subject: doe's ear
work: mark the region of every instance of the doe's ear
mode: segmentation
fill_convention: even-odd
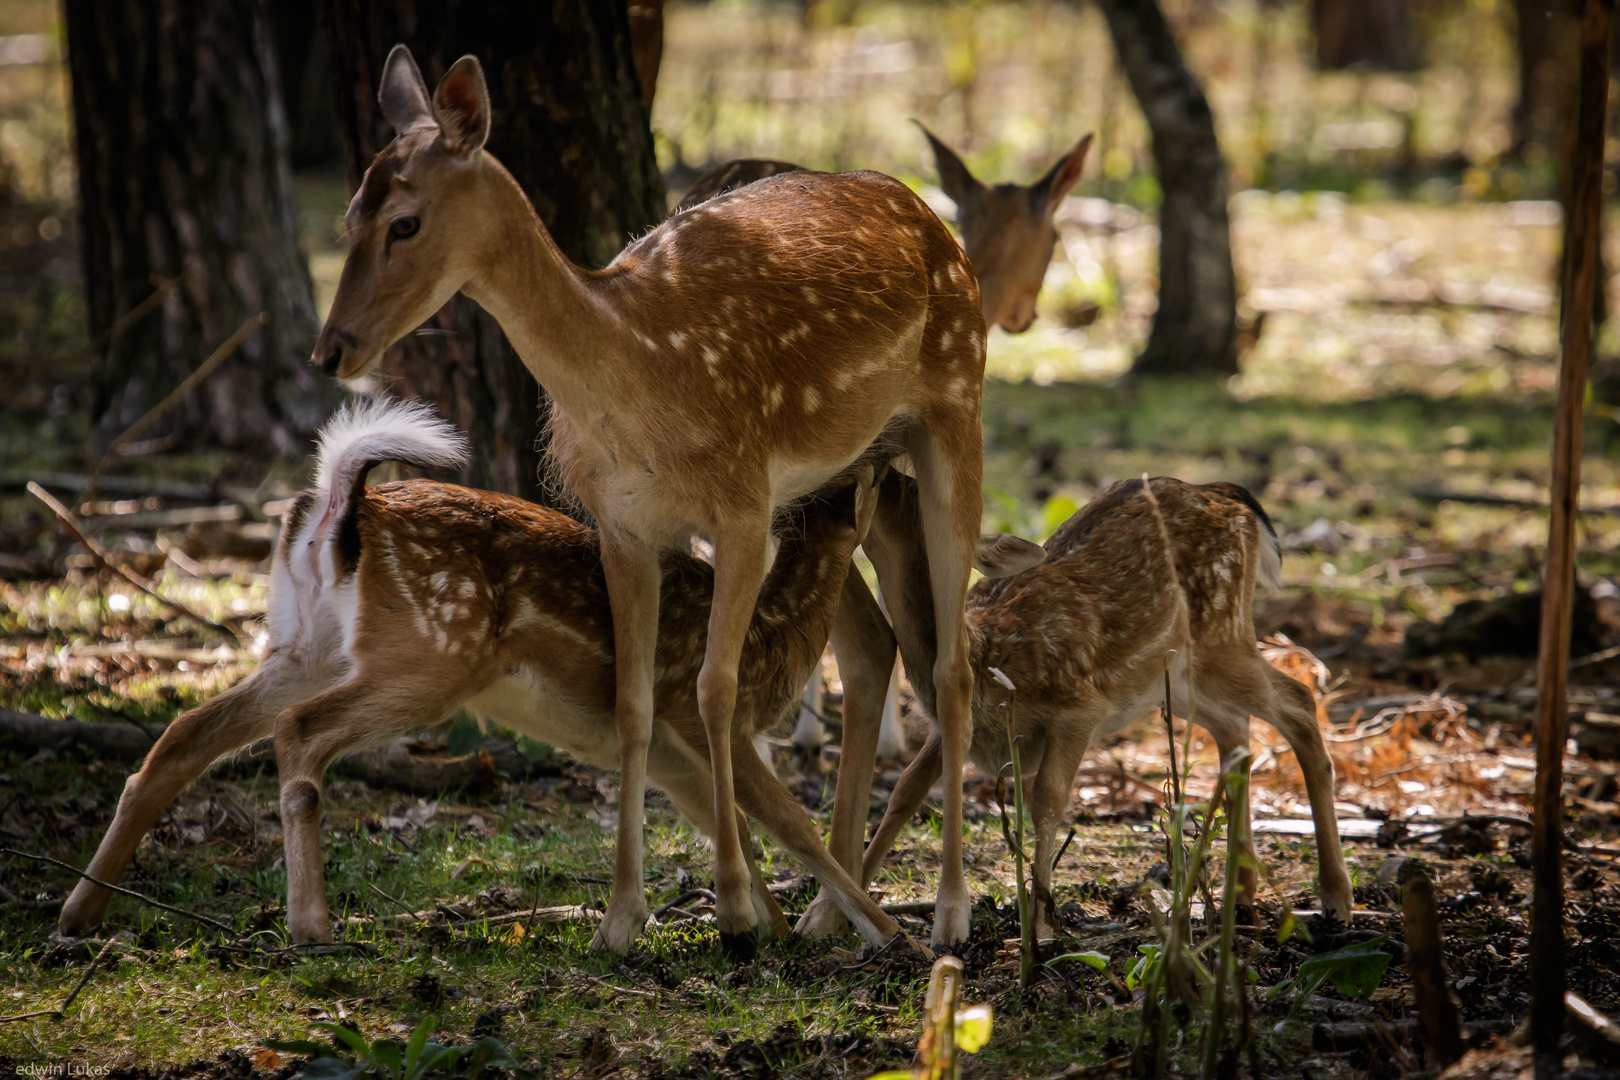
[[[930,143],[943,190],[961,209],[982,185],[971,173],[955,152],[919,121],[914,121]]]
[[[446,73],[434,94],[433,111],[446,138],[460,153],[468,154],[483,147],[490,131],[490,102],[484,74],[475,56],[467,55],[457,60]]]
[[[408,48],[403,44],[396,44],[390,52],[384,66],[378,98],[383,115],[398,133],[432,120],[433,116],[429,103],[426,85],[419,68]]]
[[[1044,211],[1048,216],[1052,215],[1079,178],[1086,157],[1094,136],[1088,132],[1069,153],[1052,167],[1031,189],[1031,194],[1038,207],[1044,202]]]

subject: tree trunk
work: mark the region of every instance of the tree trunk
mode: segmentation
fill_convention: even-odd
[[[95,365],[94,440],[104,445],[157,404],[247,319],[264,310],[271,320],[198,389],[173,408],[148,434],[172,434],[184,442],[288,451],[317,428],[339,395],[307,361],[318,328],[306,262],[298,247],[279,80],[264,0],[64,0],[75,121],[87,300],[92,338],[102,346]],[[156,311],[109,336],[115,322],[149,297],[157,281],[180,281]]]
[[[1559,56],[1569,50],[1560,48],[1561,39],[1570,36],[1567,32],[1570,21],[1567,3],[1562,0],[1515,0],[1515,35],[1517,59],[1518,95],[1511,113],[1512,144],[1508,154],[1513,160],[1523,160],[1531,145],[1538,146],[1543,156],[1560,150],[1559,122],[1562,111],[1556,107],[1567,80],[1561,78]]]
[[[1200,85],[1187,68],[1168,25],[1155,0],[1099,0],[1127,78],[1150,127],[1153,151],[1162,192],[1159,303],[1148,342],[1132,370],[1142,374],[1229,374],[1237,372],[1235,290],[1228,221],[1229,173],[1217,142],[1212,114]]]
[[[476,4],[459,0],[401,0],[387,4],[362,0],[326,0],[323,11],[351,180],[356,187],[374,155],[394,137],[375,101],[387,51],[399,41],[411,48],[431,88],[461,54],[474,54],[484,66],[491,96],[492,124],[487,149],[513,173],[563,252],[578,264],[599,267],[608,264],[628,240],[664,219],[667,207],[632,51],[628,11],[624,1],[554,0],[539,11],[517,3]],[[545,502],[537,423],[545,409],[544,393],[510,347],[494,318],[458,294],[420,331],[390,348],[381,368],[399,394],[428,400],[472,438],[475,458],[459,478],[465,483]]]
[[[1319,70],[1338,70],[1358,66],[1381,70],[1414,71],[1420,65],[1420,51],[1411,29],[1407,0],[1312,0],[1311,14],[1316,43],[1316,63]]]

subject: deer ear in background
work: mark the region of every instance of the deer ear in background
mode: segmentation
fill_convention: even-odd
[[[928,140],[932,148],[943,191],[961,208],[984,186],[971,173],[955,152],[938,138],[920,121],[914,121]]]
[[[1036,208],[1049,216],[1053,214],[1079,178],[1086,157],[1094,136],[1088,132],[1067,155],[1053,166],[1050,171],[1032,186],[1031,195]]]
[[[490,102],[485,78],[479,63],[475,57],[468,55],[457,60],[446,73],[434,94],[433,112],[447,140],[463,155],[483,148],[490,130]]]
[[[984,576],[991,578],[1008,577],[1037,565],[1045,559],[1046,553],[1042,546],[1011,534],[1004,533],[980,537],[975,555],[974,565]]]
[[[378,96],[379,104],[384,116],[398,133],[433,120],[425,82],[418,66],[408,48],[398,43],[390,52],[386,60]]]

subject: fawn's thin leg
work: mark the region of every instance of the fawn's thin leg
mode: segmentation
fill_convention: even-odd
[[[747,897],[749,878],[740,849],[733,784],[732,724],[737,694],[738,671],[743,646],[766,570],[769,545],[768,516],[755,521],[739,521],[715,537],[715,581],[704,661],[698,677],[698,708],[704,722],[713,777],[716,861],[716,922],[725,951],[736,960],[753,956],[757,920]]]
[[[1032,872],[1037,940],[1045,941],[1054,938],[1055,904],[1052,892],[1052,880],[1056,851],[1056,832],[1064,820],[1078,770],[1089,743],[1089,729],[1085,739],[1048,737],[1042,759],[1034,778],[1030,809],[1035,831],[1035,841]]]
[[[273,733],[275,714],[288,703],[319,689],[305,670],[271,652],[256,671],[240,683],[174,720],[148,753],[139,771],[129,777],[113,820],[86,872],[108,883],[118,883],[145,834],[165,808],[218,758]],[[76,935],[98,925],[113,894],[81,879],[62,908],[58,925],[63,934]]]
[[[852,921],[863,938],[873,945],[886,944],[900,929],[894,919],[885,913],[833,858],[792,794],[759,762],[739,753],[737,757],[736,778],[738,798],[766,831],[793,854],[834,897],[838,906]]]
[[[883,682],[894,663],[896,648],[893,633],[859,571],[851,566],[843,589],[831,637],[844,689],[842,741],[829,838],[832,857],[853,880],[860,872],[864,836],[878,741]],[[797,931],[817,939],[840,931],[845,920],[825,885],[797,924]]]
[[[971,730],[972,675],[965,615],[965,602],[982,513],[982,446],[976,441],[970,446],[943,443],[932,429],[912,449],[920,496],[919,505],[935,610],[937,650],[934,671],[937,727],[942,739],[941,765],[944,778],[943,848],[932,941],[936,949],[964,941],[969,933],[970,903],[963,868],[962,828],[963,816],[962,774]],[[973,431],[977,440],[977,402],[975,398]]]
[[[712,777],[708,769],[691,760],[681,749],[660,738],[655,730],[654,744],[649,756],[649,772],[654,783],[664,791],[676,807],[702,835],[713,838],[714,833]],[[785,916],[771,894],[752,854],[747,821],[738,813],[739,835],[743,843],[739,854],[747,866],[751,882],[750,899],[766,938],[785,936],[789,931]],[[763,770],[770,771],[757,756],[742,754],[743,758],[753,758]]]
[[[645,782],[653,719],[653,689],[660,583],[658,552],[631,538],[614,537],[602,532],[602,559],[614,625],[616,676],[615,722],[621,773],[620,801],[612,892],[607,908],[590,947],[620,954],[627,952],[649,915],[644,891],[642,857]]]
[[[326,943],[334,939],[325,894],[321,834],[323,775],[333,759],[349,748],[442,720],[465,695],[460,684],[425,685],[425,680],[404,681],[398,678],[374,678],[362,675],[282,711],[275,721],[276,752],[281,785],[281,809],[288,883],[287,926],[294,943]]]
[[[1268,683],[1269,699],[1253,712],[1272,723],[1293,749],[1303,774],[1312,811],[1318,852],[1319,900],[1322,909],[1348,922],[1354,909],[1353,892],[1344,859],[1334,803],[1335,785],[1334,767],[1317,722],[1314,697],[1306,686],[1261,661]]]
[[[861,870],[860,883],[863,889],[868,889],[902,829],[916,814],[926,800],[930,790],[941,777],[943,750],[940,734],[936,727],[918,754],[903,772],[891,796],[888,807],[865,852]]]

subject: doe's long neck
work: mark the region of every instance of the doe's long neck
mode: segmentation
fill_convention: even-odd
[[[588,371],[597,381],[623,353],[624,325],[598,282],[601,275],[573,264],[556,244],[516,180],[498,161],[484,154],[482,188],[492,226],[483,243],[484,251],[474,274],[460,290],[495,317],[525,365],[551,396],[566,409],[586,409],[592,392]]]

